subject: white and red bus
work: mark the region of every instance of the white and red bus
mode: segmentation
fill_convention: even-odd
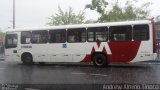
[[[143,61],[152,60],[156,58],[156,42],[155,29],[154,22],[150,20],[142,20],[140,21],[135,21],[115,22],[105,23],[89,24],[73,25],[59,26],[55,26],[51,27],[26,29],[21,29],[11,30],[6,32],[5,43],[5,61],[23,62],[25,64],[31,64],[37,62],[92,62],[96,66],[104,66],[109,63],[116,62],[136,62]]]

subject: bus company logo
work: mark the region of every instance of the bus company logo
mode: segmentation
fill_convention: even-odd
[[[96,52],[102,52],[108,55],[108,54],[112,54],[110,49],[108,43],[102,42],[103,43],[99,42],[96,42],[93,46],[91,51],[90,54],[86,55],[82,61],[80,62],[90,62],[91,60],[91,55],[95,53]]]
[[[97,43],[93,45],[92,49],[91,54],[97,52],[103,52],[107,54],[112,54],[110,49],[108,43],[99,42],[95,42]]]

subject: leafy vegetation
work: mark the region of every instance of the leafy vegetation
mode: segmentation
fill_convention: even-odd
[[[124,7],[121,7],[121,2],[120,4],[119,0],[114,0],[114,3],[109,3],[105,0],[91,0],[91,4],[87,4],[85,7],[85,9],[88,9],[96,11],[99,15],[99,16],[96,21],[92,20],[85,20],[85,12],[83,11],[79,11],[79,13],[77,14],[73,12],[73,8],[69,7],[68,11],[63,11],[59,6],[58,9],[58,13],[49,17],[49,22],[46,24],[51,26],[56,25],[61,25],[76,24],[89,23],[104,22],[121,21],[132,20],[145,19],[148,15],[149,17],[150,11],[149,12],[148,8],[151,4],[150,2],[144,3],[139,7],[134,6],[139,2],[136,0],[129,0],[125,2],[124,1],[125,5]],[[106,8],[110,5],[111,7],[111,9]]]
[[[120,0],[115,0],[115,1],[112,6],[112,9],[108,10],[107,9],[107,5],[109,5],[109,3],[104,0],[92,0],[91,3],[92,4],[87,4],[86,7],[87,8],[91,9],[89,10],[94,10],[99,13],[100,17],[98,18],[97,22],[104,22],[119,21],[130,20],[143,19],[147,18],[145,17],[148,16],[150,12],[148,12],[150,11],[146,8],[152,4],[149,2],[143,4],[139,7],[136,7],[135,4],[139,2],[135,0],[131,1],[126,1],[125,3],[125,7],[121,7],[121,5],[119,1]]]
[[[84,23],[85,17],[85,13],[83,11],[79,11],[79,13],[77,14],[74,13],[72,8],[70,6],[68,11],[63,11],[59,6],[58,9],[58,13],[57,13],[54,15],[53,15],[47,19],[51,20],[50,21],[50,22],[46,24],[51,26],[56,25],[60,25],[75,24],[79,24]]]

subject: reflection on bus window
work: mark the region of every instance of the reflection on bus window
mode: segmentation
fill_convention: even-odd
[[[48,31],[44,30],[42,31],[32,31],[32,43],[34,44],[47,43],[48,39]]]
[[[94,42],[101,41],[104,42],[102,41],[107,41],[107,34],[108,28],[106,27],[91,27],[87,29],[88,33],[88,41],[90,42]]]
[[[109,28],[110,36],[110,41],[131,41],[132,39],[132,27],[130,26],[112,26]]]
[[[18,41],[17,38],[17,34],[10,34],[6,35],[6,42],[5,47],[8,48],[16,48],[17,46]]]
[[[85,42],[86,40],[86,29],[84,28],[78,28],[74,29],[68,29],[67,32],[67,40],[69,43],[80,42]]]
[[[136,40],[149,40],[149,26],[147,25],[135,25],[133,28],[133,39]]]
[[[50,43],[65,43],[66,41],[66,30],[64,29],[60,30],[50,30],[49,32],[50,38],[49,42],[50,40]]]
[[[30,44],[31,42],[31,32],[27,31],[23,31],[22,33],[21,31],[21,43],[24,44]]]

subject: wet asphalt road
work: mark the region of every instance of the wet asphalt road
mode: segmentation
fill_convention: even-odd
[[[58,64],[38,65],[34,65],[28,66],[19,64],[15,64],[11,63],[0,62],[0,83],[5,84],[3,83],[23,84],[103,84],[108,83],[106,84],[114,83],[118,83],[123,84],[121,83],[138,84],[160,84],[160,65],[158,64],[112,64],[107,67],[102,68],[98,68],[91,65],[68,64]]]

